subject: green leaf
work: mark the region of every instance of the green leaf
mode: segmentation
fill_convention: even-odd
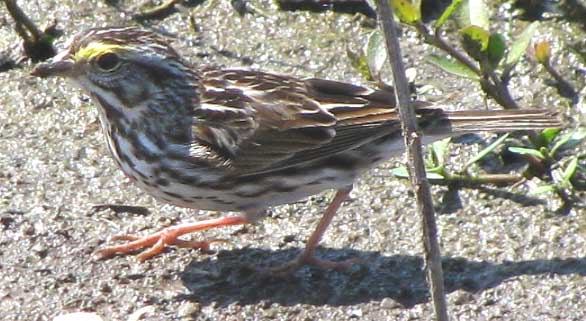
[[[512,44],[505,60],[505,64],[510,68],[518,62],[525,52],[530,43],[531,39],[536,31],[538,26],[538,22],[534,22],[529,24],[521,34]]]
[[[475,25],[486,30],[490,30],[489,19],[490,14],[489,9],[484,0],[464,0],[460,8],[458,17],[459,25],[462,27],[470,25]]]
[[[45,45],[49,46],[53,45],[53,44],[57,38],[51,35],[44,34],[46,35],[42,38],[41,42],[45,43]]]
[[[546,158],[540,151],[533,149],[517,147],[510,147],[507,149],[511,152],[522,155],[531,155],[537,157],[541,159],[545,159]]]
[[[431,154],[433,158],[433,162],[434,162],[436,166],[442,167],[445,163],[446,156],[451,139],[452,138],[447,138],[434,142],[431,146]]]
[[[432,55],[428,55],[425,59],[430,63],[451,74],[465,78],[475,80],[479,80],[479,76],[472,70],[465,65],[457,61],[448,58],[444,56]]]
[[[366,47],[366,55],[368,67],[371,75],[377,79],[380,74],[380,72],[387,58],[387,53],[385,44],[385,40],[383,36],[379,30],[374,30],[369,36],[368,41]]]
[[[470,166],[478,161],[483,158],[490,153],[497,147],[503,143],[509,136],[509,134],[508,133],[503,135],[496,140],[491,144],[479,152],[476,156],[471,159],[464,165],[463,170],[463,171],[467,169]]]
[[[453,0],[451,4],[446,8],[438,20],[436,21],[435,26],[436,29],[440,28],[446,22],[449,17],[451,17],[454,12],[459,8],[463,1],[464,0]]]
[[[408,172],[406,167],[402,166],[401,167],[393,168],[390,173],[396,177],[403,178],[408,178],[409,176]]]
[[[571,181],[570,183],[571,178],[575,175],[578,165],[578,157],[573,157],[570,161],[566,168],[564,170],[562,174],[562,178],[563,180],[562,184],[568,187],[571,186]]]
[[[411,1],[407,0],[387,0],[391,2],[390,3],[394,13],[395,13],[401,22],[411,25],[421,22],[421,15],[420,8],[413,5]]]
[[[559,149],[567,149],[572,148],[576,146],[582,142],[586,136],[586,130],[576,130],[565,135],[557,142],[551,150],[551,155],[555,155]]]
[[[489,61],[493,67],[498,66],[500,62],[503,58],[505,54],[506,49],[506,45],[505,38],[501,34],[497,33],[492,33],[489,38],[489,42],[487,52],[488,50],[488,57]]]
[[[366,56],[363,54],[358,54],[352,51],[348,48],[347,49],[347,55],[350,60],[351,66],[355,69],[367,80],[372,81],[373,77],[370,71],[367,60]]]
[[[552,185],[546,184],[548,185],[544,185],[538,186],[530,191],[530,194],[535,195],[553,192],[556,190],[556,187]]]
[[[552,157],[552,156],[547,148],[542,146],[543,147],[539,147],[540,154],[541,153],[544,157],[546,159],[551,159]]]
[[[398,167],[391,170],[391,174],[399,178],[409,178],[409,175],[406,167],[402,166]],[[432,180],[440,180],[445,179],[445,177],[439,173],[431,172],[427,169],[426,170],[426,178]]]
[[[561,131],[561,128],[549,128],[543,130],[540,135],[544,142],[549,145],[550,144],[551,144]]]
[[[486,52],[488,48],[490,39],[490,33],[486,30],[481,27],[474,25],[469,25],[464,28],[460,30],[462,37],[462,44],[466,52],[472,57],[478,61],[481,61],[486,56]]]

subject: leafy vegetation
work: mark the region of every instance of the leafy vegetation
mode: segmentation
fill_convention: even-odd
[[[523,31],[511,41],[502,34],[490,31],[490,10],[484,0],[453,0],[433,23],[423,22],[419,1],[401,0],[390,0],[396,15],[402,23],[415,29],[423,40],[438,50],[425,56],[426,61],[450,74],[477,82],[485,94],[506,109],[518,109],[518,105],[510,93],[508,86],[516,66],[523,61],[526,52],[555,79],[559,94],[576,102],[577,92],[553,66],[550,44],[544,40],[536,41],[532,40],[540,27],[538,22],[529,23]],[[526,180],[535,178],[541,181],[532,194],[553,193],[561,198],[564,207],[582,202],[575,195],[576,190],[584,187],[576,178],[586,176],[586,155],[579,155],[579,147],[586,139],[586,131],[578,129],[568,132],[558,129],[549,129],[539,133],[529,133],[529,140],[522,146],[500,147],[511,142],[514,135],[503,135],[468,161],[455,172],[449,171],[445,161],[450,148],[449,139],[431,144],[427,161],[427,177],[433,182],[445,184],[482,184],[489,183],[514,185]],[[381,82],[381,69],[386,58],[382,37],[376,29],[369,37],[363,53],[352,57],[353,64],[366,79]],[[527,165],[522,174],[496,174],[474,175],[469,169],[479,161],[497,152],[514,154],[526,160]],[[454,20],[458,27],[456,36],[443,29],[449,20]],[[403,166],[392,171],[395,176],[407,178],[407,171]],[[459,39],[458,47],[447,39]]]

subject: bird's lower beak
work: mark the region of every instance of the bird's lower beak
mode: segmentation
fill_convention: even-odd
[[[49,63],[44,63],[39,65],[35,67],[31,73],[34,76],[43,78],[55,76],[69,76],[73,70],[74,62],[68,59],[62,59],[60,60],[55,60]]]

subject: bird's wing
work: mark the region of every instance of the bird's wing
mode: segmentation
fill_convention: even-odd
[[[242,175],[278,170],[327,157],[356,147],[400,129],[392,90],[375,90],[339,82],[317,79],[302,80],[294,78],[255,71],[207,69],[202,74],[203,85],[200,106],[194,110],[193,135],[196,143],[204,146],[222,160],[226,167]]]

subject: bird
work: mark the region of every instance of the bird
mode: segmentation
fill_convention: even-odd
[[[404,151],[402,131],[393,89],[389,86],[377,89],[338,81],[314,78],[304,78],[250,69],[201,66],[186,60],[170,44],[166,38],[153,31],[133,26],[93,28],[79,32],[50,62],[37,65],[30,74],[41,78],[56,77],[67,78],[89,95],[94,102],[110,154],[119,168],[143,191],[162,202],[193,209],[238,213],[171,226],[147,236],[123,235],[116,238],[127,242],[106,247],[94,253],[99,258],[139,252],[138,259],[142,262],[163,252],[167,246],[207,249],[215,240],[189,241],[179,238],[183,235],[220,227],[256,223],[266,216],[271,207],[298,201],[326,190],[336,190],[335,195],[299,255],[283,265],[275,267],[275,271],[294,271],[307,264],[327,269],[342,269],[353,263],[330,261],[316,257],[315,252],[328,226],[361,174]],[[444,105],[415,100],[412,104],[425,143],[463,134],[490,131],[535,130],[561,126],[557,113],[547,109],[487,110],[447,110]]]

